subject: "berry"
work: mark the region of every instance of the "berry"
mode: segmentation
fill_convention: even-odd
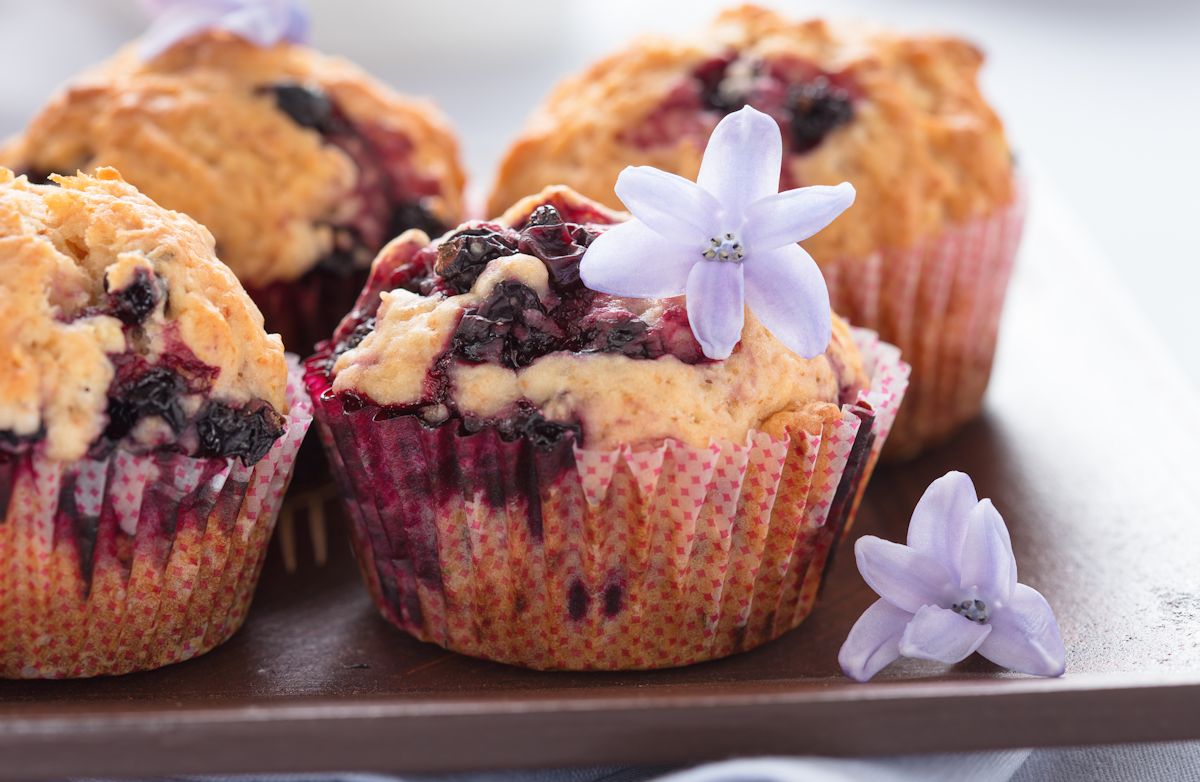
[[[526,227],[531,227],[549,225],[558,225],[564,222],[558,210],[549,204],[543,204],[535,209],[526,222]]]
[[[423,201],[409,201],[400,203],[394,205],[389,222],[389,239],[398,236],[407,230],[415,228],[422,230],[429,236],[435,238],[440,236],[446,231],[446,227],[431,212]]]
[[[45,430],[43,426],[42,428],[30,435],[19,435],[11,430],[0,430],[0,454],[9,453],[20,453],[28,449],[29,446],[41,440],[45,437]]]
[[[550,319],[534,291],[521,283],[505,280],[497,285],[488,299],[475,310],[464,314],[452,339],[452,354],[476,363],[492,363],[514,368],[526,366],[543,355],[561,349],[564,334],[561,328]]]
[[[202,455],[226,458],[239,457],[246,466],[251,466],[263,458],[284,431],[282,417],[268,406],[264,405],[255,410],[236,409],[219,402],[210,402],[195,423]]]
[[[826,77],[818,77],[812,81],[793,88],[789,96],[788,107],[791,116],[790,131],[793,153],[805,153],[819,145],[828,133],[852,120],[854,112],[849,94],[843,89],[831,85]]]
[[[188,391],[186,382],[178,373],[163,367],[153,367],[133,380],[122,384],[110,392],[107,411],[109,422],[104,433],[106,439],[113,442],[123,439],[143,418],[160,417],[176,434],[182,430],[186,422],[179,398]]]
[[[439,245],[436,267],[438,273],[452,292],[459,294],[469,291],[490,260],[511,255],[517,253],[517,242],[509,235],[484,226],[457,231]]]
[[[569,436],[573,436],[578,443],[582,435],[581,427],[575,423],[561,423],[548,420],[537,409],[530,407],[520,411],[513,421],[514,432],[526,439],[536,448],[548,451],[553,449]]]
[[[160,276],[139,268],[135,274],[133,282],[118,291],[110,291],[107,276],[104,283],[108,298],[108,306],[113,315],[127,325],[134,326],[142,324],[163,298],[166,289]]]
[[[522,231],[518,246],[519,251],[537,257],[547,267],[553,286],[560,292],[569,292],[581,286],[579,269],[581,260],[592,236],[583,228],[559,222],[553,223],[534,224],[531,217],[531,223]]]
[[[663,353],[659,344],[657,351],[648,336],[649,326],[639,318],[631,316],[625,319],[616,320],[612,319],[599,320],[588,326],[583,333],[578,352],[597,352],[620,353],[632,358],[656,358]]]
[[[334,105],[324,93],[312,88],[297,83],[279,83],[263,89],[273,96],[277,107],[286,114],[298,125],[328,135],[344,129],[344,124],[339,117]]]

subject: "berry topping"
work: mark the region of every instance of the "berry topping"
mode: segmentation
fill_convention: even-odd
[[[457,356],[476,363],[488,362],[515,368],[526,366],[538,358],[561,348],[564,334],[560,326],[548,317],[535,291],[518,282],[506,281],[498,284],[488,299],[479,308],[464,315],[452,339],[452,352]]]
[[[322,92],[304,85],[293,83],[279,83],[263,89],[272,95],[278,108],[299,125],[326,135],[344,129],[331,100]]]
[[[484,226],[462,230],[451,235],[438,248],[436,270],[450,290],[456,293],[464,293],[470,289],[489,261],[514,254],[519,250],[513,233]]]
[[[153,367],[133,380],[117,386],[110,391],[108,409],[109,422],[104,434],[106,440],[115,442],[125,438],[142,419],[158,417],[177,433],[182,430],[186,421],[180,399],[188,390],[186,381],[177,373],[165,367]]]
[[[583,254],[593,238],[586,229],[580,226],[565,224],[560,219],[556,222],[535,223],[533,219],[539,216],[536,211],[528,226],[522,231],[518,247],[521,252],[537,257],[545,264],[555,289],[565,292],[580,287],[579,267]],[[549,209],[556,218],[558,213],[551,207],[542,207],[539,209]],[[541,219],[547,219],[550,214],[543,214]]]
[[[104,282],[109,308],[113,315],[127,325],[134,326],[142,324],[165,296],[165,286],[161,278],[145,269],[138,269],[135,273],[132,281],[124,287],[114,291],[110,289],[107,275]]]
[[[819,76],[810,82],[798,85],[791,90],[788,103],[791,120],[790,125],[792,146],[794,153],[803,153],[815,148],[832,130],[851,121],[854,115],[851,99],[846,90],[832,86],[827,77]]]
[[[526,227],[534,226],[559,225],[564,222],[558,210],[549,204],[543,204],[535,209],[526,222]]]
[[[254,409],[236,409],[218,402],[210,402],[195,423],[202,455],[226,458],[237,457],[247,466],[253,465],[265,456],[275,442],[284,433],[283,418],[266,404]]]

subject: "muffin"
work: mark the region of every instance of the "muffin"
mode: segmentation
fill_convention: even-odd
[[[403,230],[415,226],[435,235],[461,220],[463,179],[455,138],[444,119],[431,105],[399,96],[351,64],[287,42],[262,48],[222,30],[208,30],[189,37],[147,61],[135,43],[57,92],[21,135],[0,149],[0,163],[41,182],[52,172],[69,174],[103,165],[116,167],[129,182],[166,207],[185,212],[209,228],[217,238],[219,255],[233,270],[265,314],[268,330],[280,333],[288,350],[305,354],[332,330],[353,304],[377,250]]]
[[[0,366],[0,592],[0,678],[81,677],[149,669],[202,654],[231,636],[245,616],[295,454],[311,420],[311,406],[287,364],[279,337],[264,332],[262,317],[228,268],[216,259],[212,235],[190,218],[157,206],[106,167],[95,176],[52,177],[53,185],[37,185],[0,168]]]
[[[535,112],[502,161],[489,205],[495,214],[519,196],[559,182],[615,208],[613,184],[625,165],[646,164],[694,179],[709,135],[720,118],[748,104],[775,117],[785,138],[785,161],[779,189],[852,181],[859,195],[855,204],[842,218],[803,245],[822,265],[835,309],[855,325],[871,328],[899,347],[913,367],[913,386],[889,442],[889,454],[907,456],[945,438],[980,410],[992,363],[1001,309],[1020,233],[1023,204],[1003,126],[978,89],[977,78],[983,55],[969,44],[951,37],[915,36],[817,21],[795,22],[763,8],[746,6],[726,11],[696,37],[685,39],[644,38],[561,83]]]
[[[381,251],[359,303],[307,365],[306,379],[326,448],[347,504],[354,547],[375,603],[388,621],[419,638],[461,653],[539,669],[641,669],[683,665],[755,647],[796,626],[811,609],[831,547],[850,520],[903,393],[906,371],[895,349],[835,319],[829,349],[812,360],[791,353],[748,313],[740,344],[726,361],[708,360],[691,331],[684,299],[626,299],[590,291],[580,281],[580,259],[593,239],[628,216],[556,186],[517,203],[494,222],[468,222],[435,241],[414,229]]]

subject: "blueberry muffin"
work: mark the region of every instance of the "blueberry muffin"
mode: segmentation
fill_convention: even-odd
[[[51,177],[53,185],[39,185],[0,167],[0,358],[0,383],[0,677],[91,676],[152,668],[200,654],[224,640],[241,625],[295,452],[311,418],[306,397],[289,392],[289,372],[279,337],[265,333],[261,315],[228,268],[217,260],[210,232],[185,215],[160,208],[106,167],[89,176]]]
[[[514,197],[560,182],[611,206],[617,206],[612,186],[624,166],[646,164],[694,179],[709,135],[722,117],[748,104],[776,118],[784,137],[785,153],[780,189],[849,181],[857,188],[857,202],[842,218],[804,244],[825,272],[834,307],[854,324],[871,328],[900,347],[913,366],[914,384],[890,443],[895,454],[911,454],[942,439],[978,411],[989,376],[1001,306],[1019,235],[1021,208],[1010,150],[1000,120],[979,91],[977,76],[984,58],[973,45],[948,36],[917,36],[815,20],[797,22],[760,7],[742,6],[725,12],[697,36],[675,39],[645,38],[560,83],[537,110],[503,159],[490,200],[490,213],[499,213]]]
[[[727,360],[708,360],[691,332],[684,299],[634,300],[594,292],[581,283],[578,263],[590,242],[626,216],[557,186],[516,204],[495,221],[466,223],[433,242],[419,230],[406,233],[382,250],[359,302],[327,346],[309,361],[306,376],[331,461],[347,500],[355,548],[375,601],[385,618],[419,638],[468,654],[536,668],[624,669],[678,666],[756,646],[795,626],[810,610],[829,549],[849,519],[902,393],[902,382],[882,390],[899,371],[897,360],[835,318],[828,352],[809,360],[792,353],[749,314],[741,341]]]
[[[435,235],[461,219],[463,178],[454,135],[432,105],[399,96],[351,64],[298,45],[256,46],[225,32],[214,30],[194,35],[146,62],[133,44],[60,90],[20,136],[0,149],[0,162],[40,182],[51,172],[70,173],[103,165],[116,167],[127,180],[164,206],[189,214],[214,232],[222,260],[229,264],[266,315],[268,330],[280,332],[289,351],[305,353],[328,334],[353,303],[376,251],[406,228],[417,227]]]

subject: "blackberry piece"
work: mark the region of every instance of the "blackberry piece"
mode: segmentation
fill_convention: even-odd
[[[133,380],[110,391],[107,410],[109,421],[104,433],[106,439],[114,442],[123,439],[143,418],[160,417],[176,433],[182,430],[186,422],[179,398],[188,392],[187,382],[178,373],[163,367],[154,367]]]
[[[280,83],[263,88],[263,92],[270,94],[274,99],[279,110],[286,114],[299,126],[313,130],[327,136],[343,130],[342,123],[332,102],[326,94],[316,89],[297,83]]]
[[[165,294],[165,286],[160,276],[143,269],[137,269],[132,283],[117,291],[110,290],[107,275],[104,281],[105,290],[108,296],[108,307],[112,314],[128,326],[140,326],[154,310]]]
[[[790,132],[793,153],[806,152],[818,146],[831,131],[853,120],[854,112],[851,98],[845,90],[831,85],[828,79],[822,76],[793,88],[789,96],[787,108],[791,117]]]
[[[266,404],[254,410],[236,409],[219,402],[210,402],[195,422],[201,455],[225,458],[240,458],[245,466],[252,466],[262,459],[284,431],[283,418]]]
[[[368,317],[357,325],[345,338],[338,342],[334,348],[332,356],[334,360],[342,354],[358,346],[366,336],[373,332],[376,326],[376,317]]]
[[[437,272],[454,293],[463,293],[469,290],[490,261],[502,257],[515,254],[517,250],[517,242],[505,234],[487,227],[460,230],[438,246]]]
[[[24,169],[16,172],[16,175],[23,175],[27,177],[28,181],[32,184],[57,186],[57,183],[50,180],[51,174],[62,172],[43,169]]]

